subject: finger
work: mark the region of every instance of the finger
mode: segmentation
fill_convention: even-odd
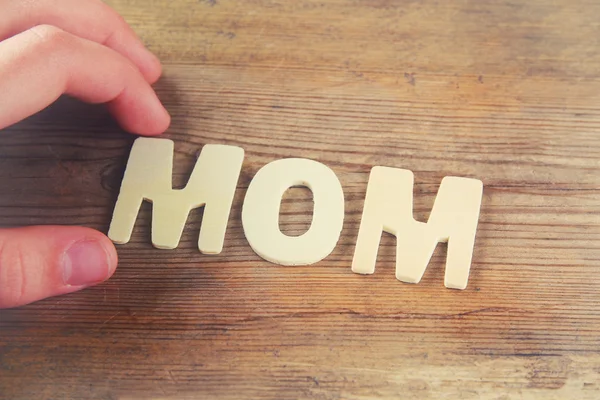
[[[0,42],[0,129],[13,124],[45,108],[63,94],[67,94],[91,103],[109,103],[110,109],[124,129],[130,132],[143,135],[155,135],[164,132],[170,123],[170,117],[151,87],[144,79],[138,70],[124,57],[112,50],[96,43],[82,39],[51,26],[39,26]]]
[[[73,292],[103,282],[114,274],[117,264],[117,253],[111,241],[99,232],[87,228],[75,227],[30,227],[0,230],[0,309],[18,307],[51,297]]]
[[[148,82],[153,83],[161,76],[161,66],[159,60],[146,48],[123,18],[103,2],[98,0],[0,0],[0,41],[39,25],[52,25],[72,34],[110,47],[132,61],[138,68]]]

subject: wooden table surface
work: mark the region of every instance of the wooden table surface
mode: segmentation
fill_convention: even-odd
[[[175,186],[184,185],[203,144],[216,143],[240,146],[247,151],[222,255],[202,255],[196,247],[202,212],[193,211],[178,250],[157,250],[150,243],[151,206],[144,204],[131,243],[118,247],[121,263],[115,276],[104,284],[82,292],[0,312],[0,397],[10,399],[92,398],[97,399],[596,399],[600,398],[600,5],[597,1],[533,0],[527,2],[408,0],[112,0],[107,2],[120,12],[164,63],[165,74],[155,87],[174,119],[165,137],[176,141]],[[55,106],[0,133],[0,224],[5,227],[38,224],[76,224],[107,231],[133,138],[120,130],[104,109],[63,98]],[[466,291],[449,290],[442,285],[446,248],[440,245],[420,285],[403,284],[394,278],[395,239],[385,234],[374,276],[359,276],[350,270],[370,168],[377,165],[409,169],[415,172],[415,218],[426,221],[442,178],[451,175],[482,179],[485,190],[469,286]],[[264,164],[286,157],[305,157],[327,164],[339,176],[346,196],[346,220],[339,244],[331,256],[311,267],[280,267],[259,259],[246,241],[241,224],[242,200],[251,179]],[[292,189],[283,202],[281,222],[284,233],[301,234],[310,224],[312,204],[307,190]]]

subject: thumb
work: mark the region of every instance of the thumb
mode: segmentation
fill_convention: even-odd
[[[106,280],[114,273],[117,263],[117,253],[111,241],[101,233],[91,229],[78,227],[39,226],[34,227],[7,229],[0,229],[0,309],[22,306],[43,299],[80,290]]]

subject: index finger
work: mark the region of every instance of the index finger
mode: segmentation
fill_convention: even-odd
[[[0,129],[13,124],[45,108],[64,93],[90,103],[106,103],[123,128],[129,132],[144,135],[155,135],[163,133],[170,123],[170,116],[159,100],[149,84],[130,61],[111,49],[73,35],[51,26],[38,26],[4,41],[0,43]]]
[[[161,76],[161,68],[159,60],[146,48],[123,18],[101,0],[0,0],[0,41],[26,31],[38,25],[52,25],[76,36],[110,47],[134,63],[149,83],[154,83]]]

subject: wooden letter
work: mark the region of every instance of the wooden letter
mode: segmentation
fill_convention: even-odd
[[[243,207],[242,220],[245,234],[253,250],[264,259],[273,263],[287,266],[298,265],[309,265],[321,261],[333,251],[339,239],[344,222],[344,194],[340,183],[334,172],[326,166],[315,161],[304,159],[286,159],[269,163],[258,172],[249,186]],[[292,186],[306,186],[313,192],[314,208],[312,224],[306,233],[298,237],[288,237],[279,230],[279,214],[282,196]]]
[[[416,283],[420,282],[438,242],[448,242],[448,251],[445,278],[445,287],[462,290],[467,287],[482,198],[483,184],[480,180],[452,177],[444,177],[427,224],[413,219],[413,185],[414,177],[412,171],[382,167],[374,167],[371,173],[352,268],[353,272],[361,274],[373,274],[382,231],[395,234],[397,241],[396,279],[409,283]]]
[[[155,247],[163,249],[173,249],[178,246],[186,221],[191,210],[206,205],[198,243],[201,252],[207,254],[217,254],[222,251],[226,229],[232,205],[233,198],[244,157],[244,150],[238,147],[219,145],[205,145],[185,188],[181,190],[172,190],[172,173],[174,144],[171,140],[151,138],[140,138],[135,141],[132,149],[111,224],[108,236],[116,243],[123,244],[129,242],[142,200],[153,202],[152,234],[152,242]]]

